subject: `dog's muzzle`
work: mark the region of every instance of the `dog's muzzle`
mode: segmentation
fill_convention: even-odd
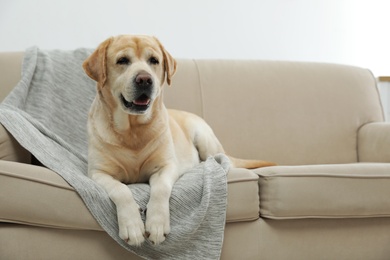
[[[149,107],[151,103],[151,99],[152,91],[154,87],[154,83],[152,78],[149,73],[144,72],[140,72],[133,80],[133,85],[136,89],[134,94],[135,98],[134,100],[127,100],[121,93],[120,98],[123,106],[131,112],[138,114],[143,114]]]

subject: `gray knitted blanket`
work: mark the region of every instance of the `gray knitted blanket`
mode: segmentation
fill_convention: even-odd
[[[22,79],[0,106],[0,123],[28,150],[43,164],[63,177],[79,194],[92,214],[105,231],[123,247],[142,257],[150,259],[218,259],[220,255],[225,225],[227,192],[226,175],[229,168],[229,160],[223,155],[211,157],[183,175],[174,186],[170,201],[171,223],[171,232],[162,244],[155,246],[147,241],[139,248],[129,246],[119,238],[115,204],[111,201],[105,191],[87,176],[87,135],[86,128],[88,111],[96,90],[95,83],[84,74],[81,64],[92,51],[88,49],[79,49],[72,51],[43,51],[35,47],[26,50],[22,71]],[[137,203],[144,209],[149,198],[149,186],[145,184],[132,184],[131,188]]]

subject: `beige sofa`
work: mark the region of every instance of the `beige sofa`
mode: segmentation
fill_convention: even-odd
[[[212,127],[228,152],[237,157],[262,159],[277,162],[279,166],[254,170],[232,169],[228,175],[228,199],[227,220],[221,259],[390,259],[390,124],[383,122],[383,113],[374,77],[367,69],[332,64],[268,61],[214,60],[186,60],[178,61],[178,70],[173,80],[173,86],[166,89],[166,103],[168,107],[190,111],[202,116]],[[57,174],[44,167],[31,165],[37,162],[0,126],[0,259],[139,259],[111,239],[96,222],[74,190]],[[22,53],[0,53],[0,101],[4,98],[20,78]]]

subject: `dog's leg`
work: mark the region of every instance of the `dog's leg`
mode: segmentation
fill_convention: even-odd
[[[115,179],[111,176],[107,174],[101,173],[94,173],[90,176],[106,190],[111,200],[115,203],[117,210],[117,214],[119,230],[119,235],[121,239],[125,240],[128,244],[136,246],[140,246],[143,241],[144,243],[144,232],[145,234],[144,224],[140,216],[139,207],[134,199],[132,194],[129,188],[124,184]]]
[[[194,126],[196,130],[195,129],[196,133],[194,136],[194,140],[193,141],[198,151],[201,161],[205,161],[209,156],[213,156],[219,153],[225,153],[223,148],[217,137],[215,135],[211,128],[203,121],[202,120],[202,124],[198,124]]]
[[[165,240],[165,236],[169,234],[170,230],[170,224],[169,201],[173,185],[176,181],[178,179],[179,175],[174,165],[170,165],[165,167],[158,172],[152,175],[149,181],[151,189],[150,198],[147,207],[146,223],[145,228],[150,241],[155,244],[159,244]]]

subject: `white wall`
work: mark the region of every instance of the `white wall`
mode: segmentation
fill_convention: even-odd
[[[44,49],[71,49],[79,47],[94,47],[108,36],[125,33],[138,34],[152,34],[158,37],[175,57],[188,58],[228,58],[296,60],[334,62],[369,67],[377,76],[390,74],[390,42],[389,25],[390,1],[385,0],[235,0],[65,0],[0,0],[0,51],[22,50],[35,44]]]

